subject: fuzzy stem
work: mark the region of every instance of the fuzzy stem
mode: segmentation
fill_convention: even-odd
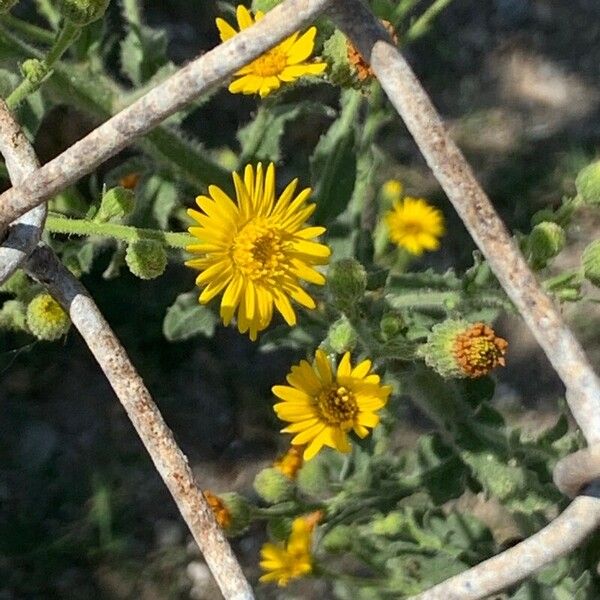
[[[428,32],[434,19],[453,1],[451,0],[435,0],[412,25],[406,35],[406,42],[412,42]]]
[[[137,228],[132,226],[110,223],[98,223],[87,220],[72,219],[50,214],[47,219],[45,229],[52,233],[82,236],[99,236],[112,238],[130,243],[144,239],[153,239],[161,242],[169,247],[179,249],[184,248],[195,240],[190,234],[181,232],[165,232],[157,230]]]

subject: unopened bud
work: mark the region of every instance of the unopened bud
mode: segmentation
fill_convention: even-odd
[[[70,318],[60,305],[53,297],[46,293],[42,293],[35,297],[29,304],[27,308],[27,325],[29,330],[36,338],[46,341],[53,341],[61,337],[66,334],[70,326]]]
[[[529,236],[528,246],[531,258],[533,268],[543,268],[549,259],[560,253],[565,246],[566,242],[566,237],[564,229],[555,222],[546,221],[536,224]]]
[[[80,26],[84,26],[101,18],[104,14],[111,0],[59,0],[58,7],[63,16],[75,24]]]
[[[24,77],[33,85],[37,87],[41,84],[49,72],[48,68],[42,60],[33,58],[24,61],[21,66],[21,71]]]
[[[0,311],[0,330],[17,331],[28,331],[26,320],[26,307],[24,303],[18,300],[9,300],[4,302]]]
[[[333,304],[340,310],[344,312],[352,312],[356,309],[356,305],[362,300],[366,289],[367,281],[367,275],[365,269],[359,262],[351,258],[339,260],[330,265],[327,277],[327,285],[332,298]]]
[[[321,496],[328,488],[329,480],[326,467],[317,457],[305,463],[299,472],[296,480],[299,489],[306,494],[313,496]]]
[[[284,475],[276,468],[266,468],[259,472],[255,477],[253,486],[258,495],[264,500],[272,505],[289,499],[292,495],[294,486],[290,479]]]
[[[583,252],[582,257],[582,262],[585,278],[597,287],[600,287],[600,240],[596,240],[587,246]]]
[[[401,513],[397,511],[392,511],[388,515],[375,519],[372,523],[372,530],[376,535],[393,536],[398,535],[402,530],[405,523],[405,519]]]
[[[331,325],[325,342],[327,346],[329,346],[333,352],[340,354],[351,351],[355,348],[358,338],[354,329],[346,317],[343,316]]]
[[[402,182],[396,179],[391,179],[386,181],[383,185],[381,189],[381,198],[386,206],[390,206],[397,202],[401,200],[403,195],[404,189]]]
[[[401,332],[405,325],[403,317],[399,313],[389,312],[384,314],[380,322],[380,330],[382,335],[385,340],[389,340],[393,338]]]
[[[251,516],[251,506],[243,496],[234,492],[220,494],[219,498],[228,512],[230,517],[230,523],[226,533],[232,536],[239,535],[245,531],[250,524]]]
[[[576,188],[579,195],[586,204],[600,204],[600,161],[596,161],[580,171],[576,179]]]
[[[103,196],[100,207],[93,220],[101,223],[116,219],[121,219],[131,213],[135,206],[135,196],[132,190],[124,187],[116,187],[107,191]]]
[[[147,280],[156,278],[163,274],[166,268],[167,262],[167,256],[163,244],[155,240],[140,240],[130,244],[127,249],[125,258],[130,271],[136,276],[142,279]]]

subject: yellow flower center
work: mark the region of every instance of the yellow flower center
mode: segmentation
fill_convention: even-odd
[[[254,74],[260,77],[266,77],[275,76],[281,73],[287,65],[287,55],[277,48],[274,48],[253,61],[251,67]]]
[[[232,250],[232,255],[234,263],[243,274],[253,280],[267,280],[283,275],[287,269],[286,244],[279,229],[268,225],[264,220],[255,219],[247,223],[235,237]]]
[[[465,374],[470,377],[479,377],[486,374],[498,365],[505,366],[505,361],[504,357],[508,343],[503,339],[496,336],[493,330],[482,323],[476,323],[463,333],[457,336],[453,349],[456,360]]]
[[[423,232],[424,230],[423,226],[421,222],[413,221],[405,221],[400,225],[401,231],[400,233],[406,235],[413,235],[411,236],[417,235]]]
[[[359,411],[357,402],[353,392],[342,386],[335,386],[321,391],[317,397],[317,408],[320,414],[320,418],[329,425],[341,427],[344,431],[352,428],[355,418]]]

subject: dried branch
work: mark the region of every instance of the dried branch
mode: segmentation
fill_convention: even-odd
[[[33,209],[14,222],[9,229],[6,238],[0,247],[0,284],[4,282],[21,264],[33,250],[39,242],[46,214],[46,208],[44,204]],[[11,180],[16,185],[26,181],[29,176],[39,168],[39,163],[31,146],[12,116],[5,103],[0,99],[0,152],[4,157]]]
[[[34,175],[0,196],[0,233],[13,220],[88,174],[105,161],[203,93],[223,82],[244,65],[276,44],[282,39],[308,24],[329,4],[330,0],[287,0],[265,15],[264,19],[190,63],[157,87],[100,126],[60,155],[45,165]]]
[[[69,313],[72,321],[81,334],[106,376],[126,411],[148,452],[155,466],[171,493],[223,594],[226,600],[250,600],[255,597],[222,531],[216,522],[212,512],[196,483],[186,457],[181,451],[141,378],[130,361],[124,349],[84,287],[60,262],[51,249],[41,245],[32,254],[26,263],[27,272],[45,286]]]
[[[424,89],[379,22],[360,0],[334,0],[329,12],[367,59],[390,100],[406,124],[436,177],[505,290],[516,306],[565,385],[570,409],[590,445],[600,444],[600,383],[577,340],[562,320],[552,301],[542,290],[478,182],[465,158],[450,137]],[[448,599],[472,600],[479,599],[519,581],[543,566],[577,547],[600,523],[600,499],[593,497],[579,497],[553,522],[534,536],[503,553],[445,582],[418,596],[419,600]],[[574,494],[600,474],[600,452],[594,447],[569,457],[558,470],[555,479],[562,490]]]

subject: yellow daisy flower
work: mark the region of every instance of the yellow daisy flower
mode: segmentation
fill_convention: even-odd
[[[391,386],[381,385],[379,376],[371,373],[371,360],[364,360],[352,369],[349,353],[345,353],[335,375],[323,350],[317,350],[314,367],[304,360],[292,368],[287,376],[288,386],[279,385],[272,388],[274,395],[284,401],[273,405],[279,419],[292,423],[281,431],[296,434],[290,443],[298,445],[307,444],[303,458],[310,461],[324,445],[348,453],[350,446],[347,434],[351,429],[362,439],[369,434],[368,428],[374,428],[380,421],[376,412],[385,406],[392,390]]]
[[[328,263],[331,252],[328,247],[312,240],[326,231],[325,227],[305,227],[306,221],[316,208],[315,204],[305,204],[312,191],[308,187],[295,196],[298,180],[294,179],[276,200],[275,193],[275,168],[271,162],[264,173],[260,162],[255,169],[250,164],[245,167],[243,180],[237,173],[232,173],[237,197],[235,202],[217,186],[209,185],[209,196],[200,196],[195,200],[202,212],[189,208],[188,213],[199,226],[189,228],[189,233],[201,241],[188,247],[186,251],[202,256],[187,261],[186,265],[201,271],[196,280],[197,285],[204,288],[199,297],[200,303],[205,304],[222,292],[220,314],[225,325],[229,324],[237,311],[237,327],[241,333],[249,332],[250,338],[256,340],[258,332],[264,330],[272,320],[274,306],[290,326],[296,325],[296,315],[289,298],[308,309],[315,309],[314,299],[300,286],[300,279],[322,286],[326,278],[312,267]]]
[[[412,254],[419,255],[425,250],[435,250],[439,248],[439,238],[446,232],[442,212],[428,204],[425,200],[410,197],[406,197],[401,201],[395,202],[392,210],[387,212],[385,219],[389,232],[390,239],[395,243]]]
[[[233,81],[228,88],[231,93],[253,94],[257,93],[264,97],[280,87],[282,83],[288,83],[306,75],[318,75],[324,72],[327,63],[310,63],[306,61],[313,51],[316,28],[311,26],[302,36],[298,31],[241,69],[234,75],[238,78]],[[239,5],[236,12],[238,26],[240,31],[249,27],[263,18],[264,13],[257,11],[254,19],[246,7]],[[216,18],[216,24],[223,42],[235,36],[238,32],[231,25],[221,18]]]
[[[299,517],[293,520],[291,533],[286,545],[269,543],[264,544],[261,550],[261,557],[260,566],[266,573],[259,578],[262,583],[275,582],[281,587],[285,587],[291,579],[299,578],[310,574],[313,568],[311,555],[312,535],[315,524],[314,519],[308,519],[304,517]]]

